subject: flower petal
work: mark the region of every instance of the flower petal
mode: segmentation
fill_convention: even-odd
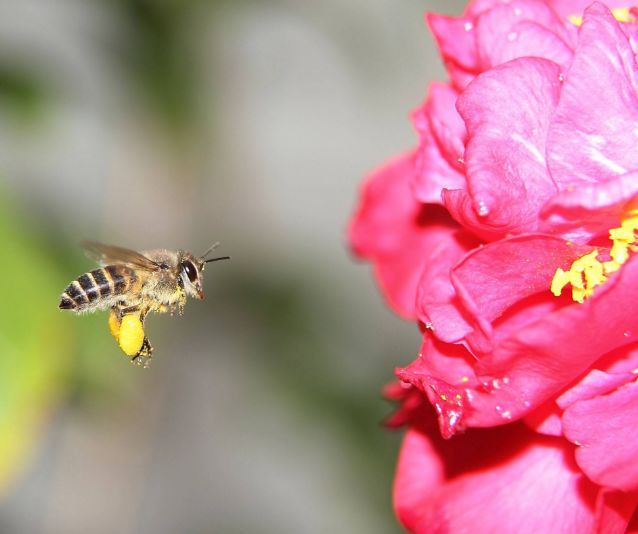
[[[638,68],[629,42],[608,8],[595,2],[586,12],[580,32],[580,36],[571,67],[567,73],[562,87],[560,101],[548,135],[548,163],[552,176],[562,190],[568,185],[604,181],[638,168],[638,153],[635,149],[638,143]]]
[[[578,401],[594,399],[599,396],[608,394],[620,387],[635,379],[635,375],[631,373],[610,374],[593,368],[582,380],[558,397],[557,403],[560,408],[565,410]]]
[[[420,143],[416,154],[415,171],[413,182],[414,191],[417,199],[425,203],[442,204],[442,189],[447,188],[459,188],[465,186],[465,177],[459,169],[449,163],[442,151],[432,130],[431,120],[440,126],[439,137],[446,138],[445,142],[451,151],[457,142],[455,133],[447,133],[458,131],[458,127],[452,127],[446,132],[441,131],[443,127],[455,122],[453,117],[442,115],[441,119],[430,118],[428,108],[433,107],[432,112],[442,111],[441,107],[438,102],[431,104],[428,99],[423,107],[415,111],[412,116],[414,126],[420,138]],[[456,110],[452,111],[458,116]]]
[[[349,239],[355,253],[360,257],[369,259],[373,262],[378,279],[391,306],[400,314],[411,318],[414,310],[413,297],[416,293],[416,286],[423,262],[423,254],[418,245],[424,232],[418,221],[422,206],[412,197],[409,186],[409,180],[413,172],[413,154],[407,154],[393,160],[378,170],[373,172],[362,187],[359,205],[349,227]]]
[[[476,366],[477,375],[487,380],[508,378],[508,385],[498,391],[498,397],[516,413],[527,412],[533,407],[538,406],[586,371],[603,355],[614,349],[628,344],[634,340],[626,333],[635,330],[638,311],[638,301],[635,297],[634,289],[638,283],[638,261],[633,257],[583,304],[573,304],[562,308],[530,324],[499,341],[493,352],[479,361]]]
[[[544,532],[592,532],[595,524],[594,504],[598,491],[598,487],[586,480],[574,464],[569,446],[561,440],[538,436],[519,423],[495,429],[471,431],[447,443],[412,428],[405,436],[399,459],[395,481],[394,502],[400,520],[409,531],[417,534],[436,532],[471,532],[476,534],[500,532],[535,533]]]
[[[411,188],[414,170],[414,153],[409,153],[394,159],[370,175],[362,190],[360,203],[349,227],[349,239],[356,254],[372,261],[380,285],[390,305],[400,314],[414,319],[417,287],[423,267],[441,242],[448,241],[458,228],[445,211],[436,206],[425,206],[414,198]]]
[[[459,172],[463,172],[462,160],[465,142],[467,135],[465,124],[458,113],[455,106],[459,95],[458,91],[446,84],[434,82],[430,85],[428,97],[425,104],[425,114],[429,121],[431,129],[443,156],[451,167]]]
[[[513,1],[495,6],[480,16],[477,23],[477,47],[479,60],[482,70],[487,70],[513,59],[532,56],[551,60],[562,66],[567,66],[572,59],[572,50],[568,44],[571,36],[566,27],[567,22],[560,19],[555,12],[545,2],[538,0],[513,0]]]
[[[438,46],[442,57],[445,63],[452,63],[460,67],[464,70],[478,72],[478,60],[476,52],[474,29],[474,24],[471,17],[453,17],[431,13],[426,13],[426,20],[433,34]]]
[[[563,426],[566,437],[579,446],[576,452],[576,461],[590,479],[599,484],[623,491],[634,491],[638,490],[638,424],[638,415],[635,410],[638,403],[638,384],[633,382],[609,394],[576,402],[567,409],[563,416]]]
[[[631,353],[635,345],[633,336],[626,334],[635,328],[638,305],[633,290],[638,284],[638,260],[632,258],[583,304],[570,304],[542,313],[544,308],[540,306],[540,315],[528,301],[523,302],[521,324],[495,324],[496,343],[494,350],[476,361],[464,347],[438,342],[426,333],[419,358],[407,367],[396,371],[398,378],[414,386],[427,396],[438,412],[441,433],[448,437],[467,427],[483,427],[504,424],[519,419],[536,410],[575,381],[600,360],[600,364],[619,366],[619,362],[609,356]],[[580,390],[576,389],[571,395],[580,395],[589,384],[585,383]],[[569,395],[560,401],[565,407]],[[499,335],[504,327],[506,335]],[[619,373],[625,373],[621,366]],[[532,315],[531,322],[526,316]]]
[[[595,528],[591,531],[601,534],[625,534],[632,515],[638,503],[638,493],[626,493],[603,488],[599,493],[596,502],[596,523]]]
[[[541,434],[552,436],[562,436],[562,426],[561,419],[562,411],[560,411],[553,400],[549,400],[523,418],[523,421],[528,427]]]
[[[459,231],[449,242],[441,244],[435,255],[436,261],[430,262],[424,267],[417,291],[417,315],[420,321],[430,329],[438,339],[452,343],[459,342],[473,330],[468,320],[450,279],[450,271],[468,251],[478,246],[477,240],[467,233]]]
[[[552,113],[558,101],[560,68],[554,63],[540,58],[521,58],[495,68],[477,77],[459,97],[457,107],[466,124],[469,136],[465,156],[466,172],[473,210],[480,219],[480,228],[503,235],[535,231],[538,227],[538,213],[542,205],[555,194],[556,188],[547,171],[545,159],[545,141]]]
[[[471,346],[480,353],[492,350],[492,323],[514,304],[539,292],[548,292],[556,269],[560,267],[567,270],[573,261],[584,254],[591,252],[592,248],[572,244],[560,238],[548,235],[535,235],[531,234],[501,240],[476,249],[469,253],[452,271],[451,279],[459,299],[470,317],[474,318],[473,324],[476,334]]]
[[[553,61],[564,69],[568,67],[573,57],[573,51],[567,41],[558,34],[549,30],[538,23],[530,21],[523,21],[513,26],[507,36],[501,36],[499,46],[495,46],[488,61],[496,65],[518,58],[527,56],[540,57]]]
[[[585,184],[578,187],[571,187],[558,193],[546,203],[541,212],[541,216],[544,220],[543,226],[561,234],[568,239],[579,242],[587,242],[594,236],[606,233],[608,229],[616,226],[626,214],[628,207],[638,196],[638,172],[633,171],[602,182]]]

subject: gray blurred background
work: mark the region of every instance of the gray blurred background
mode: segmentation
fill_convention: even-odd
[[[393,316],[382,302],[368,267],[352,261],[344,237],[361,179],[371,167],[416,143],[407,114],[422,101],[428,80],[445,78],[422,14],[428,10],[459,14],[463,3],[408,0],[217,0],[0,0],[0,283],[5,302],[0,317],[0,532],[55,534],[96,533],[399,533],[391,509],[391,483],[400,436],[379,426],[392,407],[380,398],[380,387],[392,379],[394,367],[410,362],[420,345],[417,328]],[[233,260],[210,265],[205,274],[206,301],[189,303],[184,317],[151,316],[146,328],[155,348],[153,365],[147,371],[128,364],[107,331],[105,313],[78,317],[57,311],[58,296],[69,281],[93,266],[77,246],[84,237],[135,248],[185,248],[201,254],[216,239]]]

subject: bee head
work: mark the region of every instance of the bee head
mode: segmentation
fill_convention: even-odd
[[[180,276],[182,280],[184,289],[188,295],[200,300],[204,299],[203,285],[202,276],[206,263],[222,260],[231,259],[228,256],[206,259],[206,256],[220,243],[214,243],[201,257],[195,257],[191,252],[183,252],[180,256]]]

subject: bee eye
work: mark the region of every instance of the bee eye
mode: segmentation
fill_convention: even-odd
[[[192,262],[187,260],[182,263],[182,268],[183,270],[186,274],[190,282],[194,282],[197,278],[197,271],[195,267]]]

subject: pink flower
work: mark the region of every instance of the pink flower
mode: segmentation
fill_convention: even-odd
[[[412,532],[499,531],[534,532],[624,532],[638,503],[638,327],[638,97],[638,11],[618,8],[618,4],[530,0],[475,0],[461,18],[427,15],[450,76],[450,83],[432,83],[424,104],[412,115],[419,138],[419,147],[378,169],[363,186],[361,202],[348,231],[356,254],[371,261],[386,299],[399,314],[418,322],[425,335],[416,361],[396,371],[401,384],[388,391],[403,404],[389,423],[409,425],[396,472],[395,505],[400,521]],[[436,417],[442,440],[430,422]]]

